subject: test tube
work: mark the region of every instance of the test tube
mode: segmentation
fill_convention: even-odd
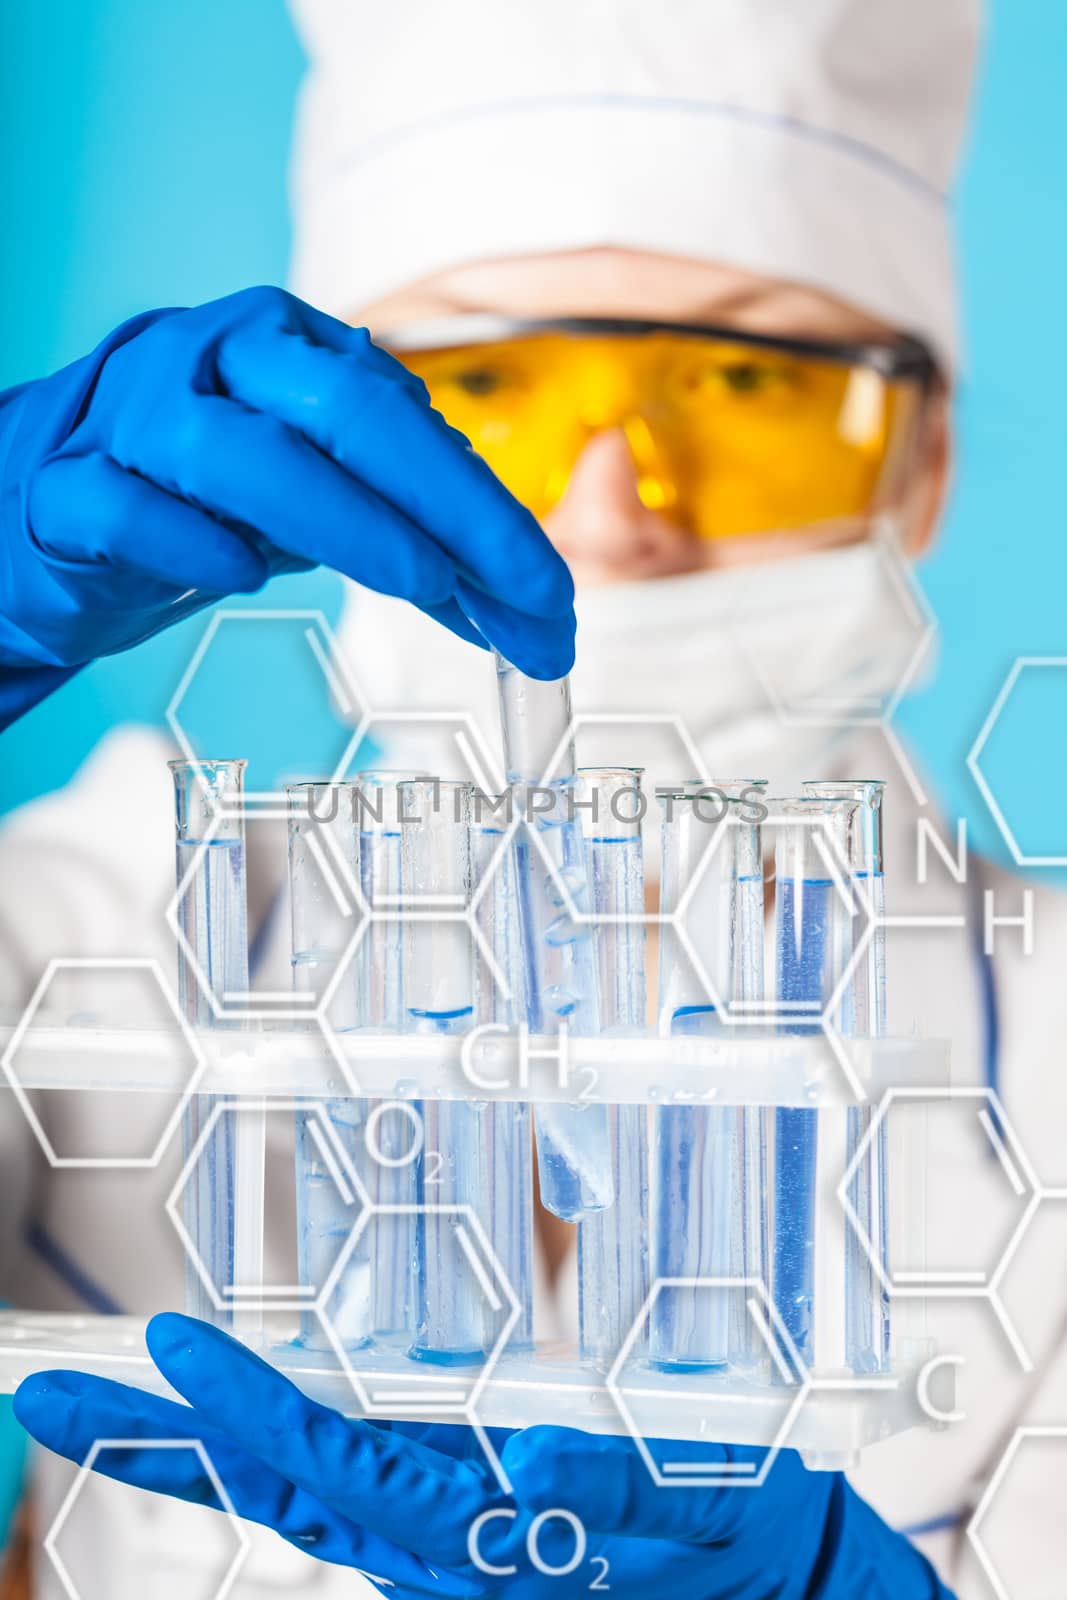
[[[526,1022],[532,1033],[592,1036],[599,1032],[595,953],[591,924],[572,917],[559,886],[530,838],[534,829],[580,917],[590,912],[591,898],[581,830],[573,809],[579,782],[575,775],[569,679],[541,682],[527,678],[497,655],[497,673],[507,779],[525,820],[515,835],[515,878],[525,970]],[[611,1205],[614,1197],[606,1106],[591,1101],[585,1104],[545,1103],[535,1109],[541,1201],[548,1209],[568,1222]]]
[[[356,931],[358,914],[355,892],[359,867],[353,784],[309,781],[287,787],[292,948],[291,961],[294,992],[320,995],[344,957]],[[297,1110],[295,1124],[297,1255],[299,1285],[322,1289],[356,1220],[338,1189],[323,1143],[322,1121],[316,1111]],[[371,1328],[369,1248],[371,1233],[365,1232],[348,1258],[327,1308],[334,1331],[348,1349],[368,1344]],[[357,1171],[365,1169],[363,1135],[368,1105],[362,1099],[331,1097],[324,1100],[322,1110]],[[358,969],[353,965],[341,974],[329,1007],[329,1023],[339,1033],[354,1028],[359,1014]],[[309,1310],[302,1314],[301,1340],[308,1348],[328,1348],[319,1318]]]
[[[358,948],[360,1023],[363,1032],[399,1032],[405,1025],[403,1002],[403,934],[398,912],[402,897],[401,866],[400,785],[416,776],[409,772],[379,769],[362,771],[354,788],[362,890],[365,906],[377,914],[367,926]],[[374,1336],[385,1339],[409,1333],[413,1310],[414,1210],[387,1211],[377,1213],[371,1232],[372,1318]],[[415,1107],[372,1101],[368,1110],[375,1128],[364,1176],[376,1205],[388,1207],[414,1207],[417,1200],[417,1168],[411,1154],[421,1139],[421,1116]]]
[[[481,1213],[494,1254],[518,1301],[521,1313],[507,1344],[510,1350],[531,1349],[533,1341],[532,1141],[529,1103],[511,1101],[487,1102],[480,1112],[486,1190]],[[487,797],[475,793],[472,844],[475,880],[486,886],[476,912],[478,924],[507,987],[498,982],[487,960],[480,956],[477,968],[477,1022],[510,1029],[524,1010],[522,966],[512,853],[500,855],[506,826],[500,820],[509,796]],[[491,1341],[493,1329],[487,1326],[486,1343]]]
[[[852,999],[856,1033],[868,1036],[884,1035],[886,1029],[885,886],[883,855],[883,819],[884,783],[880,780],[846,780],[838,781],[806,780],[800,785],[804,794],[815,799],[845,802],[853,807],[845,822],[845,843],[851,878],[857,883],[860,895],[875,923],[874,932],[855,970]],[[856,933],[863,932],[863,919],[857,919]]]
[[[852,802],[846,840],[851,878],[875,926],[853,970],[851,1002],[856,1034],[877,1037],[886,1032],[885,885],[883,854],[883,817],[884,783],[878,780],[804,781],[803,792],[815,798]],[[891,1317],[889,1295],[874,1268],[871,1256],[854,1229],[849,1230],[846,1245],[846,1314],[850,1363],[855,1371],[886,1370],[891,1352]],[[889,1256],[888,1129],[883,1118],[850,1184],[848,1198],[888,1277]],[[862,1140],[868,1135],[876,1107],[858,1104],[848,1109],[848,1160],[851,1165]],[[863,918],[854,921],[856,936],[863,932]]]
[[[241,760],[170,761],[174,788],[177,884],[186,886],[176,911],[187,949],[178,949],[179,1000],[184,1016],[196,1027],[224,1026],[211,1003],[246,994],[249,986],[245,849],[242,802],[245,762]],[[232,1294],[234,1287],[250,1288],[262,1283],[265,1132],[262,1112],[242,1112],[220,1115],[191,1174],[183,1195],[184,1221],[207,1274],[221,1298]],[[191,1259],[186,1262],[186,1306],[191,1315],[254,1333],[261,1320],[255,1307],[219,1311]],[[207,1124],[215,1104],[210,1096],[194,1095],[183,1118],[183,1149],[188,1159]],[[203,980],[194,972],[193,957]]]
[[[716,1004],[749,1007],[763,997],[762,779],[721,780],[662,791],[661,912],[674,912],[688,891],[685,926],[713,994],[669,924],[661,929],[658,1004],[660,1032],[675,1036],[715,1037],[730,1025]],[[768,1281],[766,1203],[766,1115],[759,1107],[659,1105],[654,1113],[652,1185],[653,1277]],[[740,1289],[701,1287],[665,1289],[653,1304],[650,1325],[650,1359],[669,1371],[746,1367],[762,1359],[762,1350]]]
[[[596,925],[601,1033],[641,1031],[646,1023],[645,945],[645,909],[642,826],[646,802],[641,787],[641,768],[597,769],[581,769],[582,822],[588,854],[594,916],[602,919]],[[648,1179],[646,1111],[641,1105],[608,1105],[607,1110],[615,1202],[610,1208],[582,1217],[578,1224],[579,1339],[581,1358],[610,1365],[639,1314],[648,1291]]]
[[[837,1194],[849,1157],[850,1119],[839,1111],[783,1107],[775,1111],[773,1294],[778,1311],[806,1368],[822,1373],[868,1371],[877,1363],[870,1345],[871,1318],[848,1303],[864,1289],[848,1267],[851,1231]],[[860,914],[849,871],[849,836],[856,823],[856,803],[850,799],[813,797],[775,803],[776,944],[778,997],[786,1033],[810,1034],[820,1027],[820,1016],[844,977],[855,943]],[[856,1032],[856,986],[849,983],[842,992],[833,1022],[846,1037]]]
[[[404,991],[406,1026],[415,1033],[446,1036],[465,1033],[473,1026],[475,977],[471,935],[461,914],[472,898],[471,829],[473,789],[470,783],[417,780],[400,786],[402,826],[401,865],[406,921]],[[444,1366],[481,1360],[483,1343],[483,1298],[463,1249],[470,1244],[462,1212],[426,1210],[417,1216],[418,1302],[411,1356]],[[478,1110],[467,1100],[435,1099],[420,1103],[425,1142],[418,1163],[420,1205],[478,1205],[481,1196]]]

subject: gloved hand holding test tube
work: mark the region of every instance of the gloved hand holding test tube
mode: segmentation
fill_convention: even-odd
[[[578,781],[570,732],[572,720],[569,679],[543,681],[527,678],[497,654],[496,659],[506,774],[524,820],[515,838],[515,874],[525,973],[526,1020],[531,1033],[594,1036],[599,1030],[596,964],[592,923],[573,919],[559,884],[533,839],[536,834],[579,914],[590,913],[591,900],[582,834],[572,804]],[[546,1208],[568,1222],[608,1207],[615,1199],[606,1106],[592,1102],[584,1104],[543,1103],[535,1111],[541,1200]],[[550,808],[529,816],[526,802],[533,789],[554,797]]]

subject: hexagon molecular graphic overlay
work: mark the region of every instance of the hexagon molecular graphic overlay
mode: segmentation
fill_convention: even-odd
[[[424,1416],[474,1419],[477,1402],[521,1314],[520,1304],[475,1212],[469,1203],[444,1201],[440,1203],[367,1204],[316,1305],[323,1327],[364,1413],[369,1417]],[[331,1314],[331,1301],[339,1278],[347,1271],[351,1253],[368,1247],[371,1262],[375,1259],[373,1232],[377,1223],[405,1217],[437,1225],[442,1282],[461,1280],[461,1290],[482,1313],[476,1319],[487,1348],[465,1352],[462,1361],[442,1360],[425,1350],[417,1360],[376,1365],[372,1355],[348,1348]],[[418,1351],[418,1326],[414,1341],[403,1339],[405,1355]],[[389,1229],[390,1248],[396,1234]]]
[[[925,1298],[975,1298],[988,1300],[1024,1372],[1032,1371],[1033,1362],[1005,1306],[1000,1288],[1027,1230],[1043,1201],[1065,1199],[1064,1190],[1047,1186],[1038,1178],[995,1092],[983,1086],[958,1085],[933,1088],[910,1087],[888,1090],[870,1120],[836,1192],[881,1284],[894,1296]],[[929,1226],[944,1258],[920,1268],[894,1261],[888,1271],[850,1201],[849,1188],[894,1105],[940,1103],[949,1108],[962,1105],[961,1124],[954,1141],[939,1153],[939,1167],[951,1180],[968,1161],[972,1170],[965,1180],[952,1183],[950,1192],[966,1195],[966,1210],[942,1212],[927,1199]],[[987,1246],[992,1236],[993,1261],[959,1266],[957,1250],[973,1250],[975,1239]],[[983,1194],[990,1214],[984,1217],[975,1200]]]
[[[1067,716],[1067,657],[1020,657],[1014,662],[967,757],[967,763],[1015,863],[1021,867],[1061,867],[1067,865],[1067,835],[1062,800],[1067,779],[1067,762],[1063,740],[1044,737],[1044,730],[1062,727]]]
[[[708,937],[716,928],[717,907],[726,903],[723,884],[717,882],[716,862],[728,849],[732,830],[742,825],[735,814],[725,815],[708,828],[708,844],[700,853],[692,876],[669,917],[664,917],[664,939],[676,942],[710,1007],[729,1024],[759,1026],[788,1023],[793,1032],[824,1035],[857,1102],[867,1097],[840,1032],[850,999],[850,987],[868,950],[875,929],[876,913],[860,879],[853,875],[829,820],[816,811],[797,817],[780,815],[772,809],[762,825],[763,848],[773,847],[780,827],[801,840],[817,870],[818,880],[810,892],[818,897],[817,914],[827,927],[818,947],[826,952],[819,974],[821,996],[798,1000],[772,992],[764,1000],[738,1000],[726,988],[727,975],[715,969],[715,951],[728,949],[729,940]],[[780,885],[775,901],[776,925],[786,913],[786,899]],[[805,968],[800,975],[806,986],[813,978]]]
[[[103,1567],[112,1577],[117,1563],[126,1587],[153,1594],[155,1581],[164,1570],[172,1583],[180,1577],[187,1600],[225,1600],[250,1550],[250,1541],[204,1444],[198,1440],[113,1438],[95,1440],[59,1508],[43,1545],[70,1600],[111,1600],[91,1560],[97,1545],[101,1509],[121,1544],[121,1555],[113,1548]],[[168,1502],[169,1520],[164,1521],[145,1507],[143,1493],[101,1476],[108,1453],[138,1451],[194,1454],[216,1500],[215,1507]],[[139,1515],[108,1516],[108,1499],[137,1497]],[[88,1520],[88,1538],[78,1523]],[[89,1502],[97,1500],[95,1513]]]
[[[2,1056],[3,1071],[49,1164],[57,1168],[152,1168],[158,1163],[205,1067],[201,1050],[155,958],[58,958],[49,962]],[[32,1080],[35,1059],[46,1068],[50,1058],[69,1062],[72,1043],[63,1036],[69,1027],[72,1038],[85,1036],[84,1030],[103,1029],[115,1054],[114,1088],[80,1091],[76,1088],[41,1089],[27,1086]],[[121,1057],[125,1049],[143,1065],[147,1058],[158,1064],[160,1090],[123,1090]]]
[[[164,915],[178,945],[186,1004],[190,993],[201,1025],[213,1022],[287,1021],[303,1024],[332,1009],[338,1027],[352,1026],[356,1018],[357,991],[353,960],[367,910],[359,879],[355,836],[343,813],[351,801],[343,788],[330,782],[315,786],[315,800],[309,801],[304,787],[285,796],[248,797],[218,807],[198,822],[200,837],[183,841],[184,871]],[[291,851],[302,889],[294,917],[295,948],[291,984],[271,988],[269,980],[250,983],[245,948],[245,863],[258,850],[285,859],[287,826],[292,829]]]
[[[863,691],[863,669],[858,661],[845,693],[836,696],[826,688],[827,672],[819,670],[820,617],[817,605],[813,614],[810,658],[800,664],[793,653],[778,648],[776,631],[763,626],[745,627],[744,600],[740,600],[733,635],[740,653],[752,664],[782,725],[807,724],[834,727],[874,726],[889,721],[929,655],[938,627],[924,594],[892,528],[876,528],[864,543],[850,547],[843,559],[857,562],[874,557],[861,582],[875,592],[880,609],[878,628],[878,658],[868,692]],[[831,612],[826,647],[840,649],[841,620]],[[849,590],[853,603],[859,602],[857,627],[868,627],[860,588],[854,582]],[[889,651],[892,661],[891,686],[885,689],[886,674],[881,662]],[[760,582],[759,567],[750,569],[754,598]],[[814,672],[810,685],[806,674]]]
[[[998,1600],[1026,1600],[1033,1594],[1059,1592],[1067,1562],[1067,1527],[1062,1514],[1062,1487],[1067,1460],[1067,1425],[1032,1425],[1019,1427],[996,1466],[967,1528],[967,1534]]]
[[[214,1307],[220,1311],[252,1307],[272,1311],[309,1310],[336,1276],[336,1258],[352,1254],[346,1245],[370,1201],[337,1122],[321,1101],[244,1100],[216,1101],[205,1119],[165,1205],[188,1258]],[[311,1270],[310,1281],[265,1282],[262,1243],[251,1259],[242,1248],[241,1206],[246,1194],[240,1185],[242,1160],[259,1173],[258,1192],[248,1195],[249,1205],[262,1204],[262,1166],[267,1119],[281,1116],[286,1132],[296,1119],[298,1148],[306,1168],[301,1175],[307,1189],[316,1193],[314,1218],[310,1191],[306,1196],[306,1221],[329,1217],[331,1226],[316,1226],[315,1242],[303,1252],[303,1264]],[[201,1200],[200,1191],[205,1184],[213,1205]],[[218,1204],[219,1189],[230,1204]],[[253,1247],[256,1242],[253,1211]]]
[[[607,1375],[604,1383],[653,1481],[659,1487],[761,1487],[812,1389],[812,1382],[764,1284],[758,1279],[723,1277],[685,1278],[656,1278]],[[655,1440],[642,1426],[638,1411],[647,1411],[650,1428],[654,1428],[657,1402],[662,1403],[663,1391],[650,1382],[650,1369],[640,1349],[652,1319],[669,1295],[722,1295],[725,1291],[741,1301],[750,1319],[755,1345],[763,1348],[768,1369],[773,1372],[776,1387],[764,1386],[767,1399],[776,1402],[768,1410],[769,1433],[766,1451],[758,1466],[752,1461],[695,1461],[683,1442]],[[678,1400],[686,1382],[683,1371],[672,1376],[672,1400]],[[693,1405],[713,1405],[705,1391],[693,1390]],[[677,1452],[683,1459],[670,1459]]]
[[[556,778],[565,752],[573,745],[581,751],[581,766],[611,768],[629,765],[642,768],[651,803],[656,785],[664,784],[673,787],[696,780],[709,783],[707,762],[682,717],[674,713],[635,709],[616,713],[581,712],[574,715],[564,736],[553,752],[541,781],[549,782]]]
[[[378,771],[378,760],[374,752],[384,752],[387,759],[386,771],[394,778],[434,775],[444,780],[469,780],[487,794],[499,793],[504,786],[495,726],[486,730],[468,710],[371,710],[367,714],[361,731],[368,750],[361,754],[361,770]],[[351,770],[345,775],[352,781],[358,781],[360,772]]]
[[[363,737],[363,699],[324,615],[318,610],[239,608],[214,611],[167,708],[166,719],[187,760],[207,759],[275,743],[278,717],[284,717],[287,732],[286,777],[327,777],[345,774]],[[249,795],[275,792],[250,788]],[[239,700],[234,685],[242,686]]]
[[[360,1019],[360,974],[355,954],[368,910],[360,873],[360,851],[355,798],[347,784],[305,784],[289,790],[288,809],[293,987],[302,996],[311,995],[315,1012],[329,1013],[334,1028],[356,1027]]]

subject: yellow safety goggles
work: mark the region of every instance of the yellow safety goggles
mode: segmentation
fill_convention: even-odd
[[[397,330],[384,341],[426,383],[434,406],[468,438],[514,495],[541,519],[560,501],[584,447],[597,433],[620,430],[630,447],[640,501],[704,538],[723,539],[870,516],[890,502],[915,442],[924,399],[935,379],[934,359],[920,342],[904,337],[883,343],[847,343],[771,337],[724,327],[594,318],[525,321],[470,314]]]

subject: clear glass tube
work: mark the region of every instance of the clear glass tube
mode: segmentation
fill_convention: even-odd
[[[572,733],[573,719],[569,677],[544,682],[527,677],[495,653],[506,776],[509,782],[521,781],[536,785],[575,774],[576,764]]]
[[[574,810],[577,781],[574,771],[569,680],[542,683],[526,678],[497,655],[497,672],[507,779],[524,821],[515,833],[514,870],[525,966],[526,1022],[532,1033],[594,1035],[599,1031],[595,948],[590,922],[574,919],[541,851],[551,862],[580,917],[591,912],[590,886],[581,829]],[[568,1222],[610,1205],[614,1197],[606,1107],[592,1103],[568,1105],[552,1103],[535,1109],[541,1200],[547,1208]]]
[[[592,902],[596,923],[601,1032],[643,1030],[646,1021],[645,912],[642,823],[646,802],[641,789],[641,769],[595,769],[580,771],[583,828],[592,883]],[[646,1107],[616,1104],[607,1108],[615,1203],[609,1208],[582,1218],[578,1225],[579,1343],[582,1358],[610,1366],[639,1313],[648,1291],[648,1179]]]
[[[884,783],[879,780],[846,780],[835,782],[808,780],[801,785],[806,796],[854,803],[847,826],[847,850],[852,881],[867,913],[853,922],[858,939],[868,917],[873,921],[873,929],[857,961],[851,986],[855,1033],[878,1037],[886,1032],[885,881],[883,855],[883,819]],[[847,1239],[846,1273],[847,1277],[846,1308],[849,1363],[855,1371],[883,1371],[890,1365],[892,1336],[890,1298],[874,1269],[870,1255],[854,1229]],[[890,1265],[888,1157],[889,1143],[887,1121],[883,1119],[850,1185],[849,1199],[888,1276]],[[850,1165],[870,1129],[877,1107],[857,1104],[848,1111],[848,1160]]]
[[[354,788],[362,891],[365,905],[378,915],[366,928],[358,950],[360,1025],[366,1031],[400,1031],[406,1025],[403,1001],[403,933],[399,913],[402,896],[401,865],[400,785],[417,776],[409,772],[378,769],[361,772]],[[374,1335],[383,1338],[407,1336],[413,1321],[415,1219],[412,1211],[378,1213],[370,1233]],[[416,1161],[407,1159],[412,1149],[414,1129],[407,1112],[372,1101],[368,1112],[376,1117],[374,1147],[384,1159],[366,1161],[365,1180],[377,1205],[413,1207],[417,1200]]]
[[[355,821],[354,784],[310,781],[288,787],[289,873],[292,936],[291,959],[294,992],[321,994],[352,941],[357,923],[352,888],[359,880],[358,834]],[[341,1195],[320,1142],[324,1132],[317,1112],[300,1110],[295,1117],[296,1203],[298,1283],[318,1289],[325,1283],[356,1219]],[[368,1230],[354,1249],[330,1298],[328,1313],[335,1332],[348,1349],[368,1344],[372,1323],[370,1297],[370,1247],[373,1234]],[[325,1099],[322,1110],[357,1170],[365,1170],[364,1133],[368,1102],[350,1097]],[[354,963],[342,974],[329,1005],[329,1022],[336,1031],[352,1030],[360,1015],[358,969]],[[301,1340],[308,1348],[329,1348],[318,1317],[308,1310],[301,1315]]]
[[[714,1036],[730,1024],[720,1008],[748,1006],[763,999],[762,780],[721,780],[662,793],[661,912],[673,912],[689,896],[683,921],[703,972],[698,970],[671,925],[661,929],[658,1008],[660,1032],[678,1036]],[[768,1279],[766,1113],[759,1108],[657,1106],[653,1121],[652,1212],[652,1271],[655,1279]],[[747,1311],[747,1292],[720,1286],[663,1289],[652,1307],[649,1356],[657,1366],[683,1370],[753,1367],[766,1356]]]
[[[852,1110],[779,1108],[775,1114],[773,1293],[778,1310],[806,1367],[819,1373],[867,1372],[881,1364],[872,1343],[875,1337],[867,1272],[856,1273],[856,1242],[837,1194],[849,1157]],[[841,991],[832,1022],[845,1037],[856,1033],[856,984],[841,986],[864,921],[852,879],[849,842],[857,823],[854,799],[812,797],[775,803],[776,943],[777,989],[783,1032],[811,1033],[820,1027],[819,1017],[833,996]]]
[[[804,795],[816,799],[845,802],[853,807],[845,822],[845,844],[851,875],[876,927],[856,968],[852,999],[856,1033],[867,1036],[883,1035],[886,1031],[885,884],[883,854],[883,825],[884,781],[878,780],[804,781],[801,786]],[[857,918],[856,935],[864,931],[865,918]]]
[[[405,925],[404,1002],[407,1028],[422,1034],[453,1035],[469,1032],[474,1020],[475,974],[471,934],[460,913],[470,903],[472,886],[471,833],[473,790],[471,784],[423,780],[401,785],[401,863]],[[484,1299],[462,1248],[467,1236],[461,1213],[427,1210],[417,1216],[418,1301],[411,1355],[440,1364],[470,1363],[482,1359]],[[418,1162],[419,1200],[424,1207],[468,1205],[477,1213],[481,1192],[478,1109],[467,1100],[428,1100],[420,1103],[425,1143]]]
[[[486,1192],[480,1213],[493,1249],[521,1307],[519,1319],[509,1339],[509,1349],[529,1349],[533,1342],[532,1133],[529,1103],[487,1102],[480,1111]],[[512,1028],[523,1011],[522,967],[512,854],[506,851],[495,866],[477,910],[478,923],[510,992],[506,992],[497,981],[486,959],[479,957],[477,973],[477,1022]],[[476,795],[472,844],[475,881],[482,884],[502,846],[504,828],[481,818],[482,808]]]
[[[291,955],[293,991],[321,995],[333,978],[357,925],[356,908],[352,902],[353,886],[359,882],[358,834],[355,818],[355,784],[325,781],[296,783],[287,787],[289,878],[292,941]],[[333,1028],[344,1031],[357,1025],[359,1013],[358,969],[352,966],[335,989],[328,1012]]]
[[[190,960],[183,952],[179,967],[179,998],[184,1013],[195,1026],[213,1026],[226,996],[248,992],[248,951],[244,825],[242,808],[245,760],[174,762],[169,763],[174,785],[176,842],[176,875],[179,886],[196,863],[196,868],[178,907],[179,925],[205,982],[199,983]]]
[[[177,883],[185,888],[176,911],[187,948],[178,950],[179,1003],[186,1018],[197,1027],[226,1026],[219,1014],[226,996],[247,994],[249,982],[243,803],[244,760],[169,762],[174,785]],[[261,1113],[234,1113],[219,1116],[193,1169],[183,1197],[185,1224],[217,1293],[224,1298],[232,1285],[247,1287],[262,1282],[264,1132]],[[219,1311],[193,1263],[186,1261],[186,1306],[189,1314],[227,1326],[235,1321],[231,1310]],[[215,1103],[210,1096],[195,1095],[188,1105],[183,1120],[183,1150],[187,1160],[207,1126]],[[235,1318],[244,1331],[255,1331],[258,1313],[250,1307]]]

